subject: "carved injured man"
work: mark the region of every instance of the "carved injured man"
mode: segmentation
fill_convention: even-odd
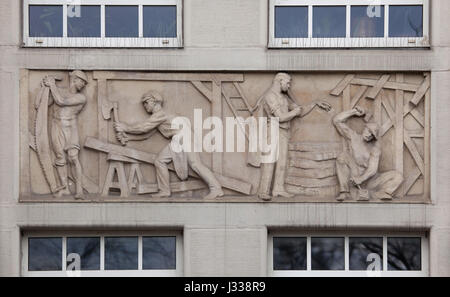
[[[45,78],[43,82],[45,86],[49,87],[52,95],[48,105],[53,104],[53,116],[51,130],[51,141],[54,153],[56,158],[55,163],[62,189],[58,193],[59,196],[64,195],[71,195],[68,185],[67,158],[71,165],[73,176],[75,182],[76,190],[75,198],[79,199],[83,199],[82,178],[82,168],[79,159],[79,153],[80,149],[77,116],[81,112],[87,101],[86,96],[80,92],[84,89],[88,82],[87,76],[81,71],[77,70],[70,73],[70,83],[68,89],[56,87],[55,78],[49,76]]]
[[[340,193],[336,200],[341,201],[350,199],[350,184],[359,188],[363,187],[371,192],[371,197],[375,199],[388,200],[392,200],[394,192],[397,190],[403,181],[402,175],[395,170],[383,173],[378,173],[381,154],[380,144],[378,140],[379,130],[379,125],[375,123],[366,123],[362,134],[359,134],[353,130],[346,124],[347,120],[353,117],[361,117],[367,114],[363,108],[357,106],[354,109],[340,113],[332,120],[335,126],[340,135],[344,137],[348,143],[348,150],[343,152],[338,156],[336,166],[339,183]],[[357,200],[366,201],[368,197],[361,197]]]
[[[151,115],[148,119],[142,122],[134,124],[129,124],[118,122],[114,124],[115,129],[117,133],[127,133],[137,135],[147,134],[156,128],[165,138],[171,139],[171,142],[158,154],[154,164],[156,168],[157,181],[159,192],[152,197],[167,197],[171,195],[168,165],[172,161],[178,177],[182,180],[187,179],[189,167],[200,176],[201,179],[208,185],[210,192],[204,199],[213,199],[224,195],[221,185],[216,178],[213,172],[202,163],[198,152],[184,152],[179,146],[180,143],[174,139],[182,131],[172,127],[172,120],[176,117],[166,113],[162,108],[164,101],[163,97],[158,93],[154,91],[150,91],[142,96],[142,102],[146,111]]]

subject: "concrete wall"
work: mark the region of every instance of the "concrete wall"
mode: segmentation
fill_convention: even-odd
[[[46,227],[91,228],[121,227],[138,228],[178,227],[184,229],[184,268],[186,276],[264,276],[267,272],[267,230],[273,227],[288,227],[320,229],[337,228],[342,231],[357,229],[377,229],[384,231],[430,229],[430,272],[432,276],[450,276],[450,106],[449,102],[450,78],[450,0],[431,0],[431,49],[389,50],[267,50],[268,2],[259,0],[184,0],[184,48],[167,50],[143,49],[28,49],[20,47],[21,33],[21,0],[1,0],[0,5],[0,134],[2,141],[0,148],[0,276],[15,276],[20,274],[20,228]],[[297,204],[95,204],[19,204],[19,69],[70,69],[74,68],[108,70],[224,71],[432,71],[432,205]]]

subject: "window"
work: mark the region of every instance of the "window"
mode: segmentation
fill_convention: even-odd
[[[182,47],[182,0],[24,0],[23,42],[26,47],[130,47],[134,48],[145,47],[164,47],[171,48]]]
[[[84,233],[75,232],[60,234],[37,232],[31,232],[22,239],[23,256],[22,263],[22,272],[24,276],[69,276],[73,275],[88,276],[182,276],[182,263],[181,259],[182,247],[181,235],[177,233],[144,233],[122,232],[107,233],[89,232]]]
[[[377,1],[369,0],[270,0],[269,37],[269,48],[362,48],[385,47],[429,47],[428,23],[429,7],[429,0],[381,0]]]
[[[381,234],[372,232],[364,233],[354,233],[343,235],[335,232],[329,233],[320,232],[314,233],[298,233],[274,232],[269,235],[268,261],[270,276],[428,276],[428,241],[424,234]]]

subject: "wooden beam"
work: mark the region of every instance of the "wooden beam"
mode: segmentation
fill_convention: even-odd
[[[289,164],[293,167],[304,169],[322,169],[326,170],[327,168],[331,168],[335,166],[336,162],[335,160],[322,161],[320,162],[310,160],[306,159],[290,159]]]
[[[199,180],[194,180],[190,181],[178,182],[170,183],[170,188],[173,193],[189,191],[198,190],[207,188],[207,185],[203,182]],[[156,193],[159,191],[158,186],[157,184],[139,184],[137,188],[137,194],[141,195],[144,194]]]
[[[213,101],[213,96],[211,91],[200,81],[191,81],[191,82],[196,89],[207,99],[211,102]]]
[[[157,72],[147,73],[143,72],[137,73],[121,71],[94,71],[93,75],[94,79],[111,80],[132,80],[155,81],[183,81],[187,82],[194,81],[212,81],[215,79],[221,82],[243,82],[244,78],[243,74],[228,74],[222,73],[214,74],[214,79],[210,73],[161,73]]]
[[[155,154],[139,151],[134,149],[113,144],[106,143],[99,140],[91,137],[87,137],[85,142],[84,147],[92,149],[109,154],[110,153],[123,156],[137,160],[146,163],[150,164],[154,164],[156,158]],[[215,172],[216,177],[223,187],[248,195],[250,196],[252,184],[238,180],[234,178],[224,176]],[[190,170],[189,175],[193,177],[199,178],[198,175],[191,171]],[[168,169],[173,171],[175,170],[172,163],[170,164]]]
[[[330,94],[334,96],[340,96],[341,94],[344,90],[350,83],[354,78],[356,76],[353,74],[349,74],[344,77],[344,78],[331,92]]]
[[[430,87],[430,75],[428,74],[426,74],[424,82],[422,84],[414,96],[410,101],[410,102],[416,106],[417,106],[422,99],[423,98]]]
[[[337,158],[338,152],[322,152],[324,153],[319,152],[315,153],[316,152],[306,152],[290,151],[289,154],[291,158],[297,158],[306,159],[314,161],[320,161],[333,160]]]
[[[333,151],[333,152],[342,150],[342,145],[340,142],[318,143],[314,143],[301,142],[297,143],[290,143],[289,145],[289,149],[290,151],[311,152],[322,152]]]
[[[338,182],[336,177],[332,177],[320,179],[312,178],[304,178],[288,176],[287,178],[286,176],[286,184],[308,188],[317,188],[333,186],[337,185]]]
[[[419,86],[412,84],[406,83],[390,82],[388,80],[382,88],[396,90],[400,90],[412,92],[416,92],[419,88]],[[352,80],[351,84],[360,85],[371,86],[375,86],[378,82],[377,80],[365,79],[360,78],[356,78]]]
[[[359,101],[363,96],[367,90],[368,88],[368,86],[361,86],[358,91],[356,95],[352,98],[350,106],[350,109],[352,109],[356,106]]]
[[[404,90],[395,90],[395,120],[394,118],[395,126],[395,135],[394,154],[395,170],[404,176],[404,135],[403,137],[404,129],[404,119],[403,115],[404,105],[403,106],[404,98]],[[396,80],[399,84],[404,82],[404,75],[400,73],[396,75]],[[400,193],[404,192],[403,188],[403,184],[399,187],[401,187]]]
[[[422,174],[426,173],[425,172],[425,169],[424,162],[422,158],[419,153],[415,144],[410,137],[407,131],[404,131],[404,140],[405,144],[410,152],[417,166]]]
[[[294,167],[290,167],[288,170],[288,176],[296,177],[300,177],[316,179],[321,179],[336,176],[336,169],[337,168],[333,167],[322,169],[303,169]]]
[[[389,80],[390,76],[391,75],[383,75],[378,82],[374,85],[372,89],[371,88],[366,96],[366,98],[373,99],[375,99],[386,83]]]

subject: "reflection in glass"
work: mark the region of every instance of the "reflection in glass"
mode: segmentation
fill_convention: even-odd
[[[143,237],[143,269],[162,269],[160,270],[176,269],[176,237]]]
[[[345,270],[344,244],[344,238],[311,238],[311,266],[312,270]]]
[[[100,6],[80,6],[77,11],[77,7],[69,6],[67,18],[68,34],[69,37],[101,37],[100,10]],[[71,8],[74,11],[70,11]]]
[[[393,271],[397,270],[404,271],[421,271],[421,238],[395,238],[391,237],[393,238],[388,238],[388,270]]]
[[[105,237],[105,270],[134,270],[138,269],[138,237]]]
[[[346,37],[346,6],[313,6],[313,37],[318,38],[331,38]]]
[[[177,10],[176,6],[143,6],[143,23],[144,27],[143,31],[144,37],[149,37],[156,38],[160,37],[173,38],[177,37]]]
[[[368,266],[371,264],[379,264],[375,268],[370,270],[383,270],[383,238],[349,238],[349,252],[350,270],[368,270]],[[380,262],[373,262],[378,260]],[[374,257],[370,257],[374,254]]]
[[[275,6],[275,38],[308,38],[308,7],[296,6]]]
[[[67,256],[74,253],[79,255],[81,261],[80,266],[81,270],[100,270],[100,237],[94,237],[92,238],[67,238]],[[74,261],[66,263],[68,265]]]
[[[369,6],[351,6],[351,37],[384,37],[384,6],[374,5]]]
[[[306,253],[307,239],[302,237],[273,237],[273,270],[307,270],[307,255]]]
[[[62,270],[62,238],[28,238],[28,271],[55,271]]]
[[[389,8],[389,37],[423,37],[423,7],[420,5],[406,6],[408,5],[390,5]]]
[[[138,6],[131,6],[116,5],[112,6],[106,6],[105,10],[106,26],[106,32],[105,30],[106,37],[138,37],[139,35],[138,24],[139,20],[138,15]]]
[[[60,5],[29,5],[29,37],[63,37],[63,7]]]

